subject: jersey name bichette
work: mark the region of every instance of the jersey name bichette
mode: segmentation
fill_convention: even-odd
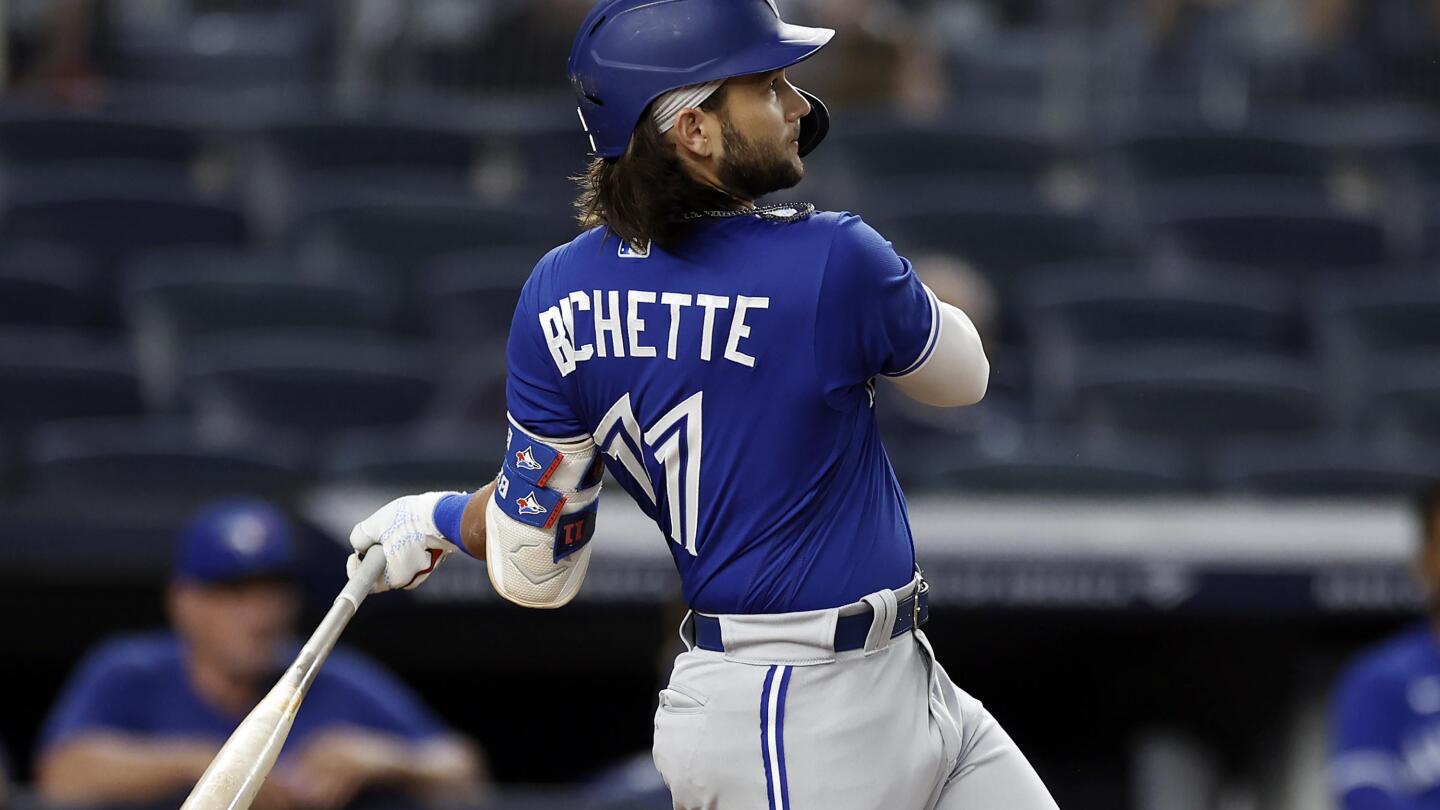
[[[638,290],[597,290],[574,290],[537,316],[549,352],[562,376],[570,375],[578,365],[597,357],[680,359],[681,350],[708,363],[715,357],[747,367],[754,367],[756,358],[742,350],[740,343],[751,334],[748,320],[754,311],[769,309],[769,297]],[[681,325],[684,318],[696,318],[702,324],[697,344],[680,347]],[[576,336],[576,319],[587,315],[595,340],[581,343]],[[727,324],[717,324],[725,316],[716,313],[731,313]]]

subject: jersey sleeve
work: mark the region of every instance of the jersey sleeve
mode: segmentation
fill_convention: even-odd
[[[104,646],[90,654],[71,676],[45,722],[40,736],[39,751],[47,751],[85,732],[100,731],[138,732],[146,730],[138,709],[145,685],[145,673],[121,645],[113,643]]]
[[[1400,731],[1403,720],[1403,699],[1380,674],[1361,669],[1348,674],[1340,683],[1333,695],[1331,709],[1331,748],[1327,770],[1336,808],[1343,810],[1406,810],[1413,807],[1405,776],[1405,767],[1401,748]]]
[[[553,329],[560,322],[557,302],[543,300],[544,272],[557,254],[552,251],[539,264],[522,291],[512,322],[507,347],[508,372],[506,390],[507,408],[511,418],[533,435],[560,440],[588,435],[589,431],[572,408],[563,391],[561,374],[545,336],[541,318],[544,313]],[[548,312],[552,306],[557,308],[555,312]]]
[[[382,666],[356,653],[342,651],[330,660],[321,672],[328,682],[326,686],[337,693],[330,705],[344,707],[345,715],[323,719],[339,724],[353,724],[418,742],[448,733],[447,729],[407,686]]]
[[[908,261],[896,253],[889,242],[857,216],[843,215],[836,227],[817,302],[814,341],[817,371],[827,400],[834,404],[845,399],[845,392],[855,390],[877,375],[903,376],[921,367],[934,349],[938,334],[938,304],[933,294],[919,280]]]

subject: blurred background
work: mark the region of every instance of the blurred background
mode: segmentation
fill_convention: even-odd
[[[862,213],[943,297],[969,312],[984,334],[995,374],[985,403],[955,412],[924,408],[881,386],[877,411],[911,507],[920,560],[934,586],[930,635],[951,675],[1005,723],[1067,810],[1309,810],[1326,807],[1326,703],[1345,659],[1421,616],[1425,595],[1409,570],[1421,530],[1409,496],[1440,469],[1440,1],[1419,0],[781,0],[786,18],[838,28],[835,43],[791,78],[828,101],[835,123],[792,199]],[[391,497],[428,488],[474,488],[493,478],[503,446],[504,341],[518,289],[539,256],[574,234],[570,181],[586,159],[563,68],[587,0],[8,0],[0,5],[0,579],[1,745],[11,807],[51,807],[31,786],[42,722],[84,652],[111,635],[162,627],[176,533],[195,508],[221,495],[269,497],[305,527],[304,623],[316,619],[341,583],[349,526]],[[344,639],[405,679],[436,715],[483,746],[498,787],[486,807],[669,807],[647,760],[654,700],[675,650],[678,584],[660,533],[621,497],[610,497],[585,594],[561,612],[529,612],[499,602],[476,563],[455,558],[420,590],[371,600]]]

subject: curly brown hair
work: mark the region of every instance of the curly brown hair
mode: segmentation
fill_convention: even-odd
[[[580,188],[575,204],[579,226],[587,229],[603,225],[621,239],[640,246],[648,241],[671,252],[682,242],[691,224],[683,219],[684,214],[697,211],[733,209],[742,202],[732,195],[696,180],[685,167],[674,144],[655,125],[647,107],[624,155],[615,159],[593,159],[584,174],[574,178]],[[723,85],[700,105],[700,109],[714,113],[723,107],[727,88]]]

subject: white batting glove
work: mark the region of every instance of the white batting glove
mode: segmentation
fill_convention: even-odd
[[[347,573],[352,576],[360,564],[360,557],[378,545],[386,559],[384,577],[375,585],[374,592],[396,589],[413,589],[421,584],[458,547],[442,535],[434,523],[434,510],[439,500],[453,492],[430,492],[424,494],[405,496],[392,501],[355,526],[349,539],[355,551],[347,560]]]

